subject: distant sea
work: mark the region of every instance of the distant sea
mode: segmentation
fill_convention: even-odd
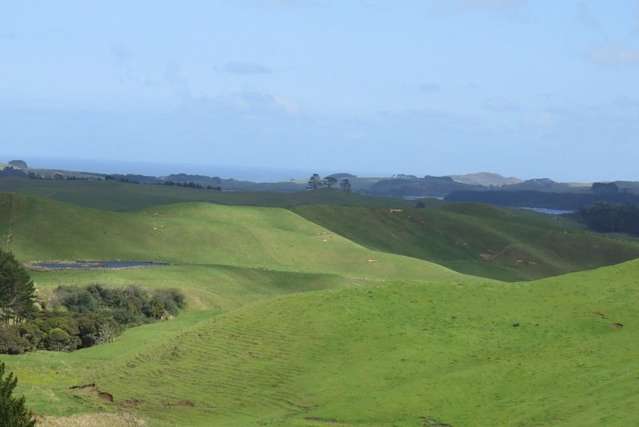
[[[163,176],[180,173],[195,174],[259,182],[269,182],[288,181],[292,179],[306,178],[314,173],[326,174],[334,172],[300,170],[296,169],[284,169],[255,166],[204,165],[180,163],[156,163],[133,161],[119,161],[86,159],[11,157],[5,160],[3,155],[3,161],[16,159],[25,160],[31,168],[44,169],[58,169],[98,173],[137,174],[155,176]]]

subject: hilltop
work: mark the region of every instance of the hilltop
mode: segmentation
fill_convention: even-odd
[[[177,265],[220,265],[290,271],[344,274],[350,276],[393,278],[455,277],[457,274],[441,266],[412,258],[370,250],[348,240],[285,209],[275,208],[227,206],[204,203],[192,203],[162,206],[131,213],[111,212],[79,207],[49,200],[10,194],[0,194],[0,234],[8,244],[8,248],[22,261],[91,259],[98,260],[143,260],[162,261]]]
[[[470,185],[479,185],[489,187],[495,186],[498,187],[509,185],[518,184],[522,182],[521,179],[514,177],[505,177],[499,174],[488,172],[480,172],[478,173],[473,173],[462,175],[451,175],[451,178],[457,182]]]

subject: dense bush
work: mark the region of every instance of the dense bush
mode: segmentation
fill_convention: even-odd
[[[16,324],[5,324],[0,327],[0,353],[16,354],[39,349],[55,351],[71,351],[111,341],[116,336],[125,328],[168,318],[177,314],[186,304],[183,296],[178,290],[158,290],[150,293],[138,287],[132,286],[125,288],[111,289],[96,284],[86,287],[60,287],[56,289],[46,309],[36,313],[32,318]]]
[[[11,325],[5,325],[4,327],[0,327],[0,353],[5,354],[20,354],[27,350],[30,346],[29,342],[25,338],[21,336],[18,327]]]
[[[615,205],[604,203],[600,203],[588,208],[580,210],[580,215],[585,224],[590,228],[596,231],[603,232],[615,232],[639,235],[639,207],[631,205]]]

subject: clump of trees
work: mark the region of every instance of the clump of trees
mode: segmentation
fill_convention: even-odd
[[[13,373],[6,374],[6,368],[4,363],[0,363],[0,427],[35,427],[36,423],[31,413],[26,407],[24,397],[17,398],[12,395],[17,385],[17,379]]]
[[[347,178],[345,178],[340,181],[340,188],[343,192],[350,193],[352,190],[352,188],[350,180]]]
[[[35,287],[27,272],[11,253],[0,250],[0,322],[7,324],[16,324],[33,317],[35,313]]]
[[[161,184],[169,186],[174,186],[188,188],[205,190],[222,191],[221,186],[205,185],[193,182],[179,182],[169,181],[165,181]]]
[[[184,295],[176,290],[167,289],[150,292],[135,286],[124,288],[107,288],[100,285],[92,285],[85,287],[58,287],[48,301],[36,302],[35,288],[27,272],[10,253],[0,251],[0,354],[19,354],[29,351],[41,349],[55,351],[71,351],[111,341],[126,328],[169,318],[176,315],[185,305]]]
[[[619,186],[615,183],[603,183],[597,182],[592,184],[591,189],[592,192],[598,194],[616,194],[620,192]]]
[[[581,218],[586,225],[593,230],[601,232],[613,232],[639,235],[639,206],[626,204],[627,205],[619,205],[604,203],[599,203],[587,208],[581,209],[579,213]]]
[[[317,190],[324,187],[331,189],[339,183],[340,191],[351,193],[351,183],[348,178],[344,178],[338,181],[336,177],[331,175],[324,178],[321,178],[319,174],[315,173],[309,179],[307,183],[307,190]]]

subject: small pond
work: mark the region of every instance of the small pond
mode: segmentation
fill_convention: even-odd
[[[79,261],[50,261],[29,263],[28,267],[35,270],[79,270],[102,269],[122,269],[146,267],[165,266],[169,263],[150,261]]]
[[[548,208],[524,207],[520,207],[519,209],[521,209],[543,214],[548,215],[564,215],[571,214],[576,213],[574,212],[576,211],[572,210],[552,209]]]

